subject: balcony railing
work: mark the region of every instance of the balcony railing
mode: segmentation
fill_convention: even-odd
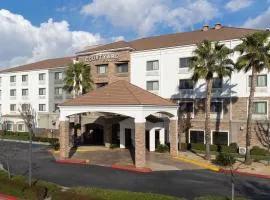
[[[194,94],[194,89],[179,89],[181,95],[190,95]]]
[[[215,95],[220,95],[222,92],[222,88],[212,88],[212,94]]]

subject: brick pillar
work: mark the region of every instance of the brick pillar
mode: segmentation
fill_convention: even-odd
[[[173,119],[170,119],[169,132],[170,130],[169,134],[170,146],[170,154],[173,156],[177,156],[178,154],[178,131],[177,120]]]
[[[109,120],[105,120],[104,125],[104,141],[105,147],[109,148],[111,147],[112,139],[112,125]]]
[[[145,123],[135,123],[135,163],[136,167],[140,168],[145,167],[145,133]]]
[[[70,145],[70,134],[69,125],[69,121],[60,121],[60,135],[59,139],[60,145],[60,158],[67,158],[69,157]]]

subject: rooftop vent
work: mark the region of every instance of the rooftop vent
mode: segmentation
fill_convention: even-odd
[[[218,30],[222,28],[222,24],[220,23],[216,23],[214,27],[215,30]]]
[[[209,29],[209,24],[208,26],[207,24],[203,26],[202,31],[208,31]]]

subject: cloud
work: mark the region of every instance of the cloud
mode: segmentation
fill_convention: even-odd
[[[69,29],[69,25],[67,21],[54,22],[51,18],[47,22],[41,23],[39,27],[33,25],[21,15],[14,14],[2,8],[0,11],[0,51],[0,67],[19,65],[44,59],[65,56],[73,54],[73,53],[82,49],[86,46],[96,44],[103,40],[99,34],[93,34],[81,31],[72,31]]]
[[[192,27],[194,24],[199,23],[206,22],[218,16],[218,10],[210,1],[206,0],[197,0],[193,1],[185,0],[182,6],[177,6],[167,3],[171,1],[159,0],[149,0],[145,1],[129,0],[114,0],[113,2],[108,0],[93,0],[92,2],[82,7],[81,12],[86,15],[91,16],[96,18],[103,17],[115,27],[120,28],[131,28],[135,31],[141,36],[153,32],[158,24],[170,27],[176,30],[182,30],[187,27]]]
[[[240,10],[248,7],[252,5],[251,4],[254,2],[251,0],[232,0],[228,2],[225,6],[225,8],[231,11],[232,12],[236,12]]]
[[[268,9],[264,12],[254,18],[250,18],[244,23],[244,27],[255,28],[270,28],[270,7],[268,7]]]

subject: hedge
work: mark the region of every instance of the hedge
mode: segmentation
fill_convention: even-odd
[[[238,152],[238,148],[236,143],[231,143],[229,146],[225,145],[210,145],[210,151],[218,152],[231,153],[236,153]],[[196,150],[205,151],[206,147],[206,145],[202,143],[190,143],[188,146],[189,151],[191,149]]]

